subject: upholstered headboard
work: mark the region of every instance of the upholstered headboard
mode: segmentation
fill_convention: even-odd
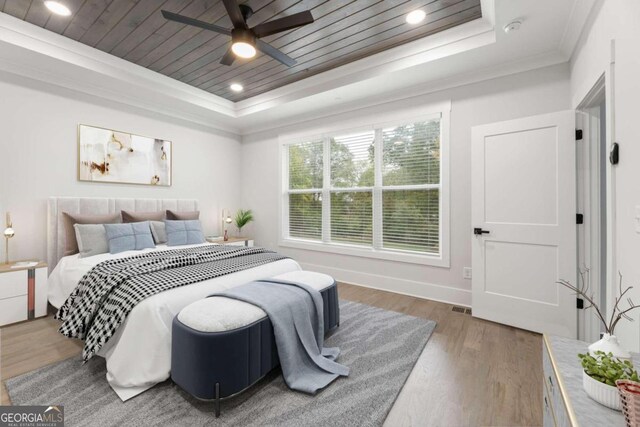
[[[115,198],[89,198],[67,197],[50,197],[48,203],[47,259],[50,272],[54,269],[64,253],[65,239],[64,223],[62,217],[62,212],[67,212],[73,214],[103,214],[116,213],[124,210],[136,212],[151,212],[168,210],[181,211],[193,211],[198,210],[198,201],[191,199],[137,199]]]

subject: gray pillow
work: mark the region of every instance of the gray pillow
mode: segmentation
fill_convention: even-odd
[[[63,219],[65,234],[65,244],[63,257],[64,256],[72,255],[78,253],[79,249],[78,248],[75,230],[73,225],[77,223],[82,224],[95,224],[116,223],[120,223],[120,213],[97,215],[71,214],[63,211]]]
[[[76,238],[79,250],[79,254],[81,258],[87,257],[109,252],[109,248],[105,228],[103,224],[74,224]]]
[[[156,244],[163,244],[167,243],[167,236],[166,232],[165,223],[161,221],[150,221],[152,235],[154,240]]]
[[[165,212],[161,211],[153,212],[132,212],[121,210],[122,220],[123,223],[130,223],[148,221],[163,221],[165,218]]]
[[[199,220],[200,211],[183,211],[177,212],[179,211],[166,210],[166,220]]]
[[[167,238],[167,246],[173,246],[205,243],[205,240],[201,225],[199,220],[190,220],[180,221],[166,220],[165,223]]]
[[[147,248],[154,248],[155,246],[151,232],[149,221],[144,222],[120,224],[104,224],[110,253],[114,254],[130,250],[141,250]]]

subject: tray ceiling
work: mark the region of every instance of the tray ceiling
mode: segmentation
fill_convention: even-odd
[[[260,53],[251,60],[238,60],[230,67],[218,63],[230,45],[229,37],[164,20],[160,13],[163,9],[229,28],[231,23],[220,0],[59,0],[73,11],[71,17],[52,15],[41,0],[0,0],[0,10],[8,14],[232,101],[239,101],[414,40],[424,37],[481,17],[480,0],[357,0],[353,1],[345,0],[250,0],[245,2],[253,8],[255,14],[247,21],[250,26],[308,9],[312,11],[315,22],[305,27],[263,38],[299,62],[296,66],[289,68]],[[428,13],[423,23],[413,26],[405,23],[405,14],[418,8]],[[228,87],[233,82],[244,85],[244,92],[234,93]]]

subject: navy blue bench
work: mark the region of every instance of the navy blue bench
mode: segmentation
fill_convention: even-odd
[[[210,297],[187,306],[174,318],[172,328],[172,349],[171,378],[180,387],[198,399],[215,401],[216,416],[219,416],[220,400],[234,396],[254,384],[279,365],[279,361],[272,324],[264,312],[260,308],[244,302],[222,297]],[[332,277],[323,274],[304,271],[298,271],[277,276],[278,279],[301,282],[312,286],[320,291],[324,302],[324,328],[326,333],[339,326],[339,307],[337,286]]]

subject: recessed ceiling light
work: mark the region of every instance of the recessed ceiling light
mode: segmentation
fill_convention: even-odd
[[[52,13],[63,16],[69,16],[71,15],[71,11],[68,7],[61,3],[56,1],[45,1],[44,3],[45,5]]]
[[[407,14],[406,18],[406,22],[413,25],[417,24],[421,22],[425,19],[426,15],[426,14],[423,10],[417,9]]]
[[[230,85],[230,89],[235,92],[240,92],[243,90],[243,86],[237,83],[233,83]]]
[[[242,58],[253,58],[256,54],[256,50],[254,46],[248,43],[244,42],[235,42],[232,46],[232,50],[234,54]]]

